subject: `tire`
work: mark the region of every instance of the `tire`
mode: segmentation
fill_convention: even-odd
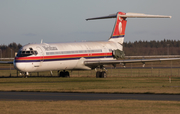
[[[96,73],[96,78],[100,78],[101,76],[100,77],[101,73],[102,72],[98,71]]]
[[[59,74],[59,77],[63,77],[63,73],[62,70]]]
[[[64,78],[65,77],[70,77],[68,70],[67,72],[66,70]]]
[[[107,77],[107,73],[104,71],[102,71],[101,74],[101,78],[106,78]]]

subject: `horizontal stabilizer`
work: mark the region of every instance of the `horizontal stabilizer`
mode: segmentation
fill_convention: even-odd
[[[108,16],[103,16],[99,17],[91,18],[86,19],[87,21],[90,20],[103,19],[112,18],[116,18],[117,16],[117,14],[113,14]]]
[[[161,15],[152,15],[139,13],[126,13],[126,15],[120,15],[120,17],[124,17],[133,18],[171,18],[171,16]]]
[[[171,18],[171,16],[161,15],[152,15],[140,13],[127,13],[124,15],[119,15],[117,14],[119,13],[115,14],[112,14],[108,16],[103,16],[101,17],[89,18],[85,20],[90,20],[103,19],[112,18],[116,18],[117,16],[118,15],[120,17],[124,18],[122,17],[127,18]]]
[[[123,44],[125,35],[126,24],[127,22],[126,18],[171,18],[171,16],[161,15],[152,15],[140,13],[130,13],[118,12],[115,14],[110,14],[112,15],[97,17],[85,19],[88,20],[104,19],[112,18],[116,18],[116,20],[114,28],[111,35],[109,39],[109,41],[116,42],[120,44]]]

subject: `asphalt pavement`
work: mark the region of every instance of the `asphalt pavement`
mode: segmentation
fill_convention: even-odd
[[[121,100],[119,99],[128,100],[155,100],[172,101],[180,101],[180,95],[173,95],[155,94],[108,94],[90,93],[55,93],[37,92],[0,92],[0,100],[22,100],[39,101],[41,100],[45,101],[49,101],[74,100]]]

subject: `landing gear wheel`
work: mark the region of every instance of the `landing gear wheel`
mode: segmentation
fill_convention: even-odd
[[[67,71],[65,72],[64,73],[64,77],[70,77],[69,74],[69,72]]]
[[[96,74],[96,78],[106,78],[107,77],[107,73],[105,71],[99,72],[101,71],[97,71]]]
[[[96,73],[96,78],[100,78],[101,73],[102,72],[98,71]]]
[[[69,72],[67,71],[62,71],[59,73],[59,77],[70,77]]]
[[[101,78],[106,78],[107,76],[106,72],[104,71],[102,71],[101,74]]]
[[[63,77],[63,73],[62,70],[59,74],[59,77]]]

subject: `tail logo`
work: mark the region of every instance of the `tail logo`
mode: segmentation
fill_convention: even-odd
[[[126,18],[171,18],[171,16],[161,15],[153,15],[138,13],[129,13],[119,12],[115,14],[113,14],[106,16],[91,18],[85,19],[88,20],[104,19],[111,18],[116,18],[115,26],[114,27],[111,35],[109,39],[109,41],[112,41],[117,42],[121,44],[123,44],[125,32],[126,24],[127,23]]]
[[[122,12],[118,12],[116,19],[116,21],[113,32],[111,36],[111,38],[115,38],[124,37],[125,33],[126,24],[126,20],[120,17],[119,15],[124,15],[126,14]]]
[[[120,21],[119,26],[119,32],[121,35],[122,31],[122,23]]]

